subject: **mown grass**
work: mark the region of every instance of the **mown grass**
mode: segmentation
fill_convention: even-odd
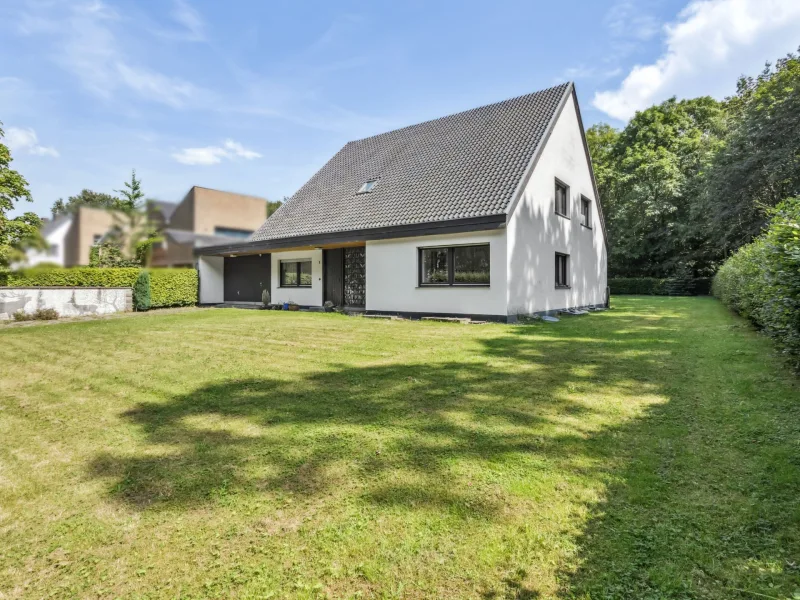
[[[800,588],[800,398],[798,380],[785,369],[767,341],[711,298],[617,298],[613,311],[533,326],[473,326],[411,322],[379,322],[333,315],[221,310],[0,330],[0,597],[551,598],[791,598]]]

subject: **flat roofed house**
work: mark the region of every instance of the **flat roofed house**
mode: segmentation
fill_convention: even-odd
[[[512,321],[518,316],[607,303],[605,228],[574,85],[568,84],[348,143],[246,241],[196,250],[200,275],[200,302],[205,304],[261,300],[261,289],[269,289],[274,303],[291,301],[304,306],[318,306],[329,300],[337,305],[363,308],[366,312],[408,315],[460,315]]]

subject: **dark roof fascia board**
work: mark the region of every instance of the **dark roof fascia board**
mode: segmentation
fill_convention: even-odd
[[[593,165],[590,154],[587,140],[576,93],[573,85],[572,93],[578,121],[587,163],[588,164],[594,193],[595,197],[606,249],[608,249],[608,242],[605,222],[602,205],[597,186]]]
[[[458,233],[499,229],[506,226],[506,214],[493,215],[463,219],[358,230],[310,235],[216,246],[212,246],[196,249],[194,254],[209,256],[236,253],[250,253],[276,251],[298,247],[316,246],[341,243],[373,241],[387,239]]]
[[[506,210],[507,219],[510,220],[516,207],[520,200],[536,166],[549,140],[553,130],[562,112],[571,93],[574,93],[574,85],[571,81],[565,90],[557,108],[554,112],[548,124],[544,135],[536,149],[519,183]]]

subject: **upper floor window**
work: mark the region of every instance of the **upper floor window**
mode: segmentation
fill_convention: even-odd
[[[582,219],[581,224],[588,228],[592,228],[591,219],[591,200],[587,198],[582,196],[581,199],[581,213]]]
[[[448,286],[469,285],[488,286],[490,282],[490,257],[489,244],[447,247],[419,248],[419,286]]]
[[[555,182],[555,213],[561,216],[569,217],[569,208],[568,204],[569,192],[569,187],[561,181],[557,180]]]
[[[564,288],[569,287],[568,281],[569,273],[569,255],[559,253],[555,253],[555,286],[558,288]]]

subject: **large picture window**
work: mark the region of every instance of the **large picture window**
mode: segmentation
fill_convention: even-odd
[[[311,260],[299,260],[295,261],[280,261],[280,287],[311,287],[312,283],[311,266]]]
[[[419,248],[419,286],[488,286],[490,282],[490,255],[489,244],[446,247]]]

